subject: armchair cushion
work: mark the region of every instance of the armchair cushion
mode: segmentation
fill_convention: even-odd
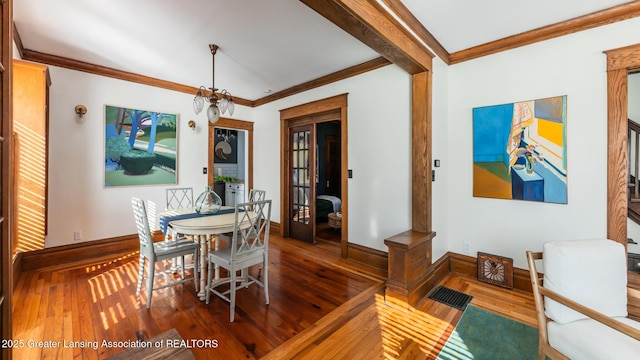
[[[640,342],[601,323],[595,320],[589,319],[585,319],[569,323],[563,324],[555,322],[549,322],[547,325],[549,344],[554,348],[571,359],[632,359],[637,358],[640,353]],[[640,323],[624,317],[614,319],[634,327],[640,329]]]
[[[625,249],[621,244],[607,239],[596,239],[592,240],[558,241],[544,243],[543,267],[544,271],[544,287],[610,317],[627,317],[627,275]],[[545,314],[551,319],[561,324],[583,319],[589,319],[586,316],[548,298],[545,298]]]

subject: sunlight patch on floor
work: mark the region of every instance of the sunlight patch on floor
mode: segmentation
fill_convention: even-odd
[[[446,360],[470,360],[475,359],[473,355],[469,350],[464,341],[457,332],[454,330],[449,339],[447,348],[443,349],[439,356],[439,359]]]
[[[426,357],[435,351],[440,351],[454,327],[447,322],[423,312],[415,309],[404,311],[387,304],[383,295],[376,293],[376,307],[381,331],[385,359],[396,359],[400,357],[410,358],[420,354]]]
[[[91,299],[94,304],[98,304],[105,299],[114,296],[119,297],[124,288],[130,284],[137,282],[136,264],[132,261],[125,262],[120,265],[107,270],[107,266],[113,266],[116,262],[124,260],[129,260],[130,256],[136,254],[131,254],[103,264],[86,267],[85,270],[88,273],[96,272],[96,275],[88,279],[91,295]],[[117,325],[121,319],[125,319],[126,314],[119,300],[114,302],[116,307],[109,307],[100,311],[100,319],[102,323],[102,327],[106,330]],[[138,307],[137,300],[132,299],[136,308]]]

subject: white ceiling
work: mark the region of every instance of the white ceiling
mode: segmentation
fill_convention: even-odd
[[[380,56],[297,0],[59,0],[53,1],[31,0],[14,0],[14,17],[24,48],[139,74],[190,86],[211,86],[211,55],[208,44],[215,43],[220,47],[215,57],[215,85],[245,99],[253,100],[266,96],[265,90],[280,91]],[[618,5],[629,1],[611,0],[568,1],[548,0],[527,1],[521,0],[446,0],[401,0],[404,4],[450,53],[526,31]]]

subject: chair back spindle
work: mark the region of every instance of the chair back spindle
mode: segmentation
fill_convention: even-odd
[[[131,201],[132,203],[134,215],[140,243],[140,250],[141,254],[148,258],[153,257],[153,241],[149,226],[147,214],[145,206],[144,201],[138,198],[133,197]]]
[[[250,191],[249,198],[249,202],[253,202],[266,200],[265,199],[266,195],[266,191],[265,190],[251,189]]]
[[[193,189],[189,187],[183,188],[170,188],[166,190],[166,209],[171,210],[183,208],[193,207]]]

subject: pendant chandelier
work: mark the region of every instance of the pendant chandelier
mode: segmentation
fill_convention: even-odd
[[[219,120],[220,114],[224,114],[228,110],[230,115],[232,115],[235,107],[231,93],[224,89],[219,93],[217,93],[218,88],[215,88],[215,55],[219,47],[214,44],[209,44],[212,56],[212,85],[209,89],[212,93],[207,96],[207,90],[204,86],[200,86],[194,98],[193,105],[195,113],[199,114],[202,110],[206,99],[210,104],[207,110],[207,117],[210,123],[215,123]]]

